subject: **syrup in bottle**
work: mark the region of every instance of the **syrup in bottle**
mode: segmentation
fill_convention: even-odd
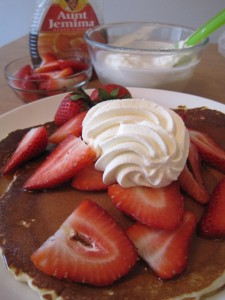
[[[87,47],[85,42],[83,39],[84,32],[88,29],[103,23],[103,8],[104,0],[37,0],[29,35],[29,44],[31,57],[34,67],[36,67],[41,63],[43,55],[46,53],[53,53],[58,58],[66,58],[71,56],[71,53],[82,53],[82,55],[88,55]]]

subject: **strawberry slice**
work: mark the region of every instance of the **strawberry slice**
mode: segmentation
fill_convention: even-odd
[[[23,79],[26,77],[30,76],[33,72],[33,70],[31,66],[27,64],[26,64],[17,71],[14,76],[15,77],[22,80]]]
[[[209,164],[223,173],[225,173],[225,151],[210,137],[204,133],[191,129],[189,129],[189,133],[191,142],[196,145],[197,148],[203,160],[204,161]]]
[[[70,67],[68,67],[64,69],[57,72],[56,71],[53,78],[57,79],[62,78],[64,78],[70,76],[74,74],[73,69]]]
[[[128,273],[128,272],[135,263],[137,259],[137,255],[133,245],[122,230],[105,210],[89,199],[79,205],[74,211],[65,221],[54,235],[47,240],[43,245],[32,254],[31,258],[37,268],[47,274],[61,279],[63,278],[78,282],[86,283],[98,286],[103,286],[108,285]]]
[[[108,187],[108,192],[115,206],[126,213],[130,215],[138,221],[147,225],[151,226],[155,228],[166,229],[171,230],[177,227],[181,222],[183,214],[183,197],[180,191],[179,186],[177,182],[173,182],[173,183],[165,187],[156,189],[148,187],[138,187],[124,188],[117,184],[112,185]]]
[[[132,240],[138,251],[139,256],[144,260],[145,260],[152,270],[162,279],[169,279],[181,273],[186,269],[188,261],[189,250],[190,242],[196,227],[196,216],[190,211],[185,211],[184,214],[183,220],[180,226],[173,231],[167,231],[158,229],[154,229],[140,223],[136,223],[130,227],[127,231],[128,237]]]
[[[189,148],[188,161],[188,165],[195,179],[200,185],[204,187],[205,185],[202,175],[201,168],[201,158],[198,151],[197,147],[191,142],[190,143]]]
[[[58,62],[58,60],[50,60],[52,61],[45,62],[38,67],[34,70],[34,73],[43,73],[55,71],[59,71],[60,70]]]
[[[30,80],[36,81],[36,84],[41,84],[38,82],[42,82],[41,83],[46,81],[50,79],[52,75],[52,73],[34,73],[32,74],[31,74],[29,78],[30,78]]]
[[[79,170],[89,164],[96,159],[94,150],[92,148],[85,144],[83,140],[72,135],[70,135],[61,143],[57,147],[50,155],[40,166],[29,179],[25,182],[24,188],[30,190],[48,189],[59,185],[67,181],[73,177]]]
[[[42,55],[42,59],[41,66],[45,65],[46,64],[57,60],[57,58],[54,54],[50,52],[47,52]]]
[[[194,177],[192,173],[187,166],[186,164],[178,179],[181,189],[200,204],[206,204],[209,200],[209,195],[205,187],[199,184],[195,178]]]
[[[72,134],[77,137],[80,137],[82,132],[82,124],[83,120],[87,113],[87,111],[83,111],[74,117],[70,119],[55,131],[49,138],[49,140],[51,143],[58,144],[65,139],[68,135]]]
[[[71,60],[67,59],[66,60],[62,59],[58,59],[53,55],[51,53],[47,53],[43,58],[41,65],[35,69],[34,73],[42,73],[55,71],[62,70],[69,68],[73,70],[73,73],[78,73],[88,69],[88,64],[82,61],[75,60]]]
[[[201,171],[201,159],[196,146],[191,142],[190,144],[188,157],[187,162],[185,166],[178,179],[181,189],[200,204],[204,204],[208,202],[209,200],[209,194],[204,183],[204,182]]]
[[[225,238],[225,178],[223,178],[216,186],[213,191],[210,201],[207,206],[201,218],[199,225],[199,234],[203,237],[213,239],[221,239]]]
[[[104,184],[103,179],[103,172],[100,171],[95,169],[95,165],[93,162],[91,165],[87,166],[79,171],[75,176],[72,182],[72,186],[77,189],[79,190],[86,191],[100,191],[107,190],[108,186]]]
[[[23,101],[28,102],[26,103],[31,102],[37,100],[41,97],[40,96],[36,91],[38,89],[38,85],[37,85],[36,81],[33,80],[29,77],[31,76],[25,76],[23,80],[20,81],[20,83],[19,90],[16,91],[19,95],[22,100],[23,98]]]
[[[88,65],[85,62],[72,60],[62,60],[62,59],[58,61],[59,68],[62,69],[68,68],[68,67],[72,68],[74,73],[78,73],[83,71],[87,69],[88,69]]]
[[[33,128],[28,131],[24,136],[18,145],[15,151],[8,161],[7,162],[3,169],[2,173],[5,174],[9,172],[14,170],[29,160],[35,157],[36,157],[43,152],[46,148],[48,141],[48,137],[46,129],[43,125],[39,127]]]
[[[31,66],[27,64],[20,68],[15,74],[15,79],[13,79],[11,84],[17,88],[16,91],[16,92],[20,98],[24,100],[26,102],[30,102],[39,99],[39,95],[38,95],[33,91],[37,89],[37,86],[36,81],[34,81],[31,77],[33,73],[33,70]]]
[[[54,72],[55,73],[53,78],[49,79],[46,83],[45,88],[48,92],[49,97],[51,95],[57,94],[57,92],[60,88],[61,91],[65,91],[69,88],[72,89],[72,87],[76,85],[81,84],[87,80],[87,75],[83,74],[82,74],[75,76],[74,75],[72,68],[67,68],[60,71]]]

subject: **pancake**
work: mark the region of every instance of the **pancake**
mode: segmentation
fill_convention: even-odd
[[[225,285],[225,240],[210,240],[204,239],[195,234],[191,244],[188,267],[185,272],[178,277],[167,281],[160,280],[141,259],[128,274],[118,281],[108,287],[98,287],[62,280],[46,275],[35,268],[30,258],[31,254],[50,236],[54,233],[75,208],[85,199],[92,199],[108,211],[124,230],[132,224],[132,220],[125,216],[113,206],[109,197],[106,192],[93,193],[89,192],[80,192],[72,189],[69,183],[49,191],[27,192],[22,189],[24,183],[42,161],[49,151],[46,151],[44,155],[28,163],[17,171],[13,176],[0,176],[0,192],[2,196],[0,200],[0,244],[3,256],[10,270],[15,274],[16,278],[29,282],[29,286],[39,293],[43,299],[61,299],[70,300],[74,299],[85,300],[114,299],[118,300],[125,299],[149,299],[153,300],[190,299],[197,299],[201,296],[217,291]],[[187,126],[207,133],[225,150],[225,115],[219,112],[202,108],[188,110],[182,108],[177,110],[183,117]],[[4,164],[15,148],[17,143],[28,129],[14,131],[0,143],[0,165]],[[204,164],[203,173],[207,187],[211,193],[215,185],[224,175]],[[186,208],[195,212],[198,218],[202,215],[203,207],[184,194]],[[45,125],[49,132],[54,131],[54,127],[52,123]]]

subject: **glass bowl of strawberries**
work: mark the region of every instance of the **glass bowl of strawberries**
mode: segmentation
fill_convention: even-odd
[[[23,102],[28,103],[39,99],[58,94],[70,91],[76,88],[85,87],[89,81],[92,75],[92,66],[91,62],[88,58],[78,55],[71,57],[72,58],[60,59],[56,58],[53,54],[47,53],[43,58],[41,64],[37,67],[33,67],[31,59],[29,56],[16,59],[5,66],[5,77],[8,84],[15,93]]]

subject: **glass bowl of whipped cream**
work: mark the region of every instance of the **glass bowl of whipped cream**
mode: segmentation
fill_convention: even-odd
[[[179,91],[183,90],[188,82],[200,61],[203,50],[209,41],[208,37],[196,45],[191,47],[182,48],[182,42],[195,31],[186,27],[160,23],[132,22],[118,23],[102,25],[89,30],[85,34],[85,40],[87,44],[92,63],[99,79],[103,84],[110,83],[115,83],[129,87],[155,88]]]

